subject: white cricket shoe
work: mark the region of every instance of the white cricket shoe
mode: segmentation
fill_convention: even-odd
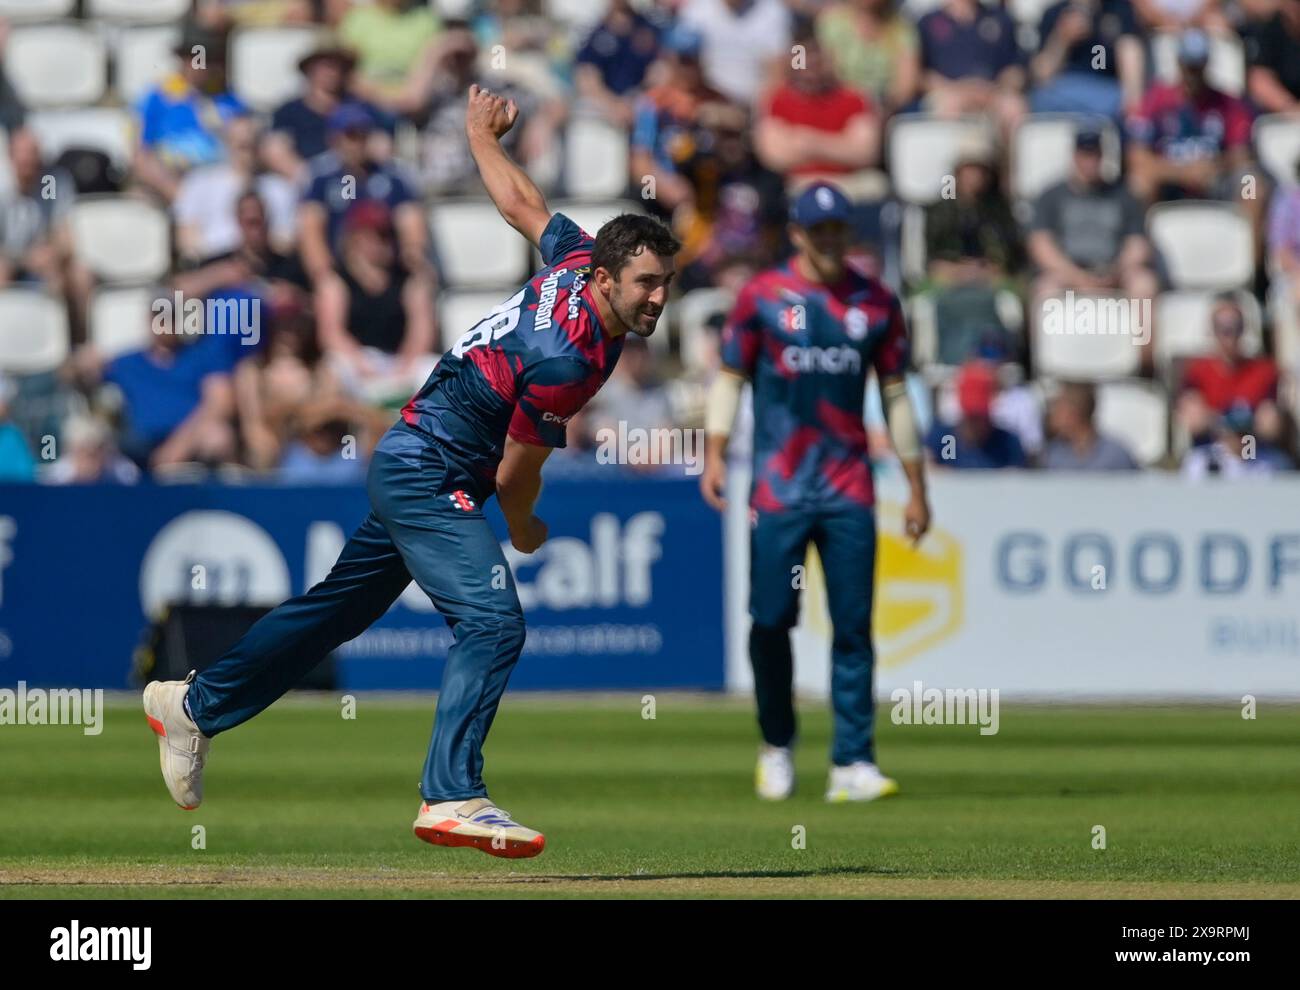
[[[847,766],[831,766],[826,797],[827,802],[869,801],[897,794],[900,790],[897,782],[883,775],[874,763],[860,761]]]
[[[417,837],[434,845],[449,847],[474,847],[490,855],[506,858],[529,858],[540,854],[546,845],[543,834],[512,821],[508,813],[494,806],[488,798],[474,798],[467,800],[456,800],[432,804],[422,803],[412,829]]]
[[[176,804],[185,810],[194,810],[201,804],[203,793],[202,774],[211,742],[186,714],[182,703],[197,673],[192,670],[184,681],[157,681],[149,683],[144,690],[143,705],[149,725],[158,738],[161,770],[167,787]]]
[[[791,748],[787,747],[777,747],[763,744],[760,748],[755,774],[755,787],[757,795],[760,799],[774,801],[785,800],[793,794],[795,783],[795,774]]]

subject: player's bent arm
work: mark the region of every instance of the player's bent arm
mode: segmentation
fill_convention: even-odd
[[[500,144],[500,139],[514,125],[518,112],[515,104],[475,85],[470,88],[466,125],[468,143],[486,190],[504,219],[535,246],[540,247],[540,238],[550,220],[551,214],[541,191],[521,167],[510,158]]]
[[[554,448],[524,443],[507,436],[502,459],[496,472],[496,495],[506,521],[513,545],[522,552],[531,553],[545,540],[545,526],[534,514],[534,508],[541,489],[541,468]]]

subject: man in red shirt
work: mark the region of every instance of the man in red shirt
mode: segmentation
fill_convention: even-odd
[[[774,92],[761,111],[755,131],[755,150],[763,166],[785,177],[840,175],[865,170],[877,162],[880,139],[880,122],[868,97],[839,83],[814,35],[808,34],[797,39],[786,81]],[[801,45],[805,64],[798,62]]]
[[[1279,373],[1273,360],[1267,357],[1246,357],[1241,348],[1244,322],[1240,306],[1230,293],[1216,299],[1211,318],[1217,353],[1188,360],[1183,374],[1177,408],[1177,417],[1196,444],[1211,439],[1220,417],[1235,405],[1245,404],[1254,412],[1255,435],[1263,442],[1276,442],[1281,431],[1281,419],[1275,402]]]

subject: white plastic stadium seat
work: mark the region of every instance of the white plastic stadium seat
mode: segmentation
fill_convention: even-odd
[[[70,16],[73,12],[76,0],[0,0],[0,17],[12,23],[39,21],[47,21]]]
[[[679,337],[681,358],[686,370],[702,370],[705,366],[705,353],[703,341],[710,319],[720,314],[725,318],[734,303],[734,295],[726,289],[705,287],[690,291],[677,300],[674,306]]]
[[[39,291],[25,288],[0,289],[0,371],[18,374],[28,374],[52,371],[64,361],[69,351],[69,333],[66,308],[63,303]]]
[[[1212,352],[1215,346],[1211,323],[1216,293],[1208,291],[1183,290],[1163,292],[1156,300],[1154,309],[1157,331],[1154,336],[1155,360],[1161,370],[1167,370],[1172,362],[1179,359]],[[1261,314],[1258,302],[1250,292],[1238,289],[1234,295],[1242,311],[1244,326],[1242,348],[1248,354],[1258,354],[1262,348]]]
[[[1009,12],[1018,23],[1031,25],[1036,28],[1041,22],[1042,16],[1046,9],[1054,4],[1057,0],[1013,0],[1008,4]]]
[[[176,64],[175,47],[181,36],[181,28],[173,25],[124,28],[119,34],[114,53],[115,77],[114,90],[126,103],[133,104],[164,76],[174,70]]]
[[[1207,81],[1213,87],[1234,96],[1243,96],[1246,71],[1244,48],[1236,36],[1210,35],[1210,57],[1206,72]],[[1179,32],[1158,32],[1151,39],[1151,48],[1154,73],[1158,80],[1167,83],[1178,81],[1179,76],[1177,56]]]
[[[1121,378],[1137,374],[1140,358],[1138,342],[1146,319],[1133,300],[1075,292],[1072,297],[1061,296],[1046,301],[1032,313],[1034,366],[1038,374],[1050,377],[1092,380]]]
[[[1174,288],[1230,289],[1247,285],[1254,275],[1254,244],[1249,220],[1230,204],[1212,201],[1183,201],[1153,205],[1147,213],[1147,231],[1154,245],[1164,256]]]
[[[572,120],[566,131],[563,184],[569,195],[580,200],[607,199],[621,195],[628,185],[629,138],[625,130],[598,118],[581,116]]]
[[[191,6],[191,0],[87,0],[87,17],[94,19],[139,23],[158,23],[181,20],[188,14]]]
[[[109,107],[91,107],[93,108],[37,111],[29,115],[27,123],[38,138],[43,157],[48,161],[56,160],[61,153],[71,147],[87,148],[104,152],[116,164],[124,168],[129,166],[132,154],[133,124],[130,114],[125,110]]]
[[[94,30],[72,22],[20,26],[13,29],[5,52],[5,71],[18,94],[27,106],[37,108],[94,104],[105,94],[107,74],[107,51],[103,40]]]
[[[298,68],[298,61],[316,46],[320,36],[315,29],[307,27],[240,28],[232,34],[229,44],[229,65],[231,84],[234,94],[256,110],[269,112],[298,94],[303,83]]]
[[[1014,134],[1011,158],[1011,185],[1013,195],[1019,199],[1034,199],[1049,187],[1066,178],[1071,170],[1074,152],[1074,134],[1085,117],[1069,115],[1042,114],[1026,117]],[[1112,123],[1102,122],[1103,174],[1110,180],[1116,179],[1120,170],[1120,143],[1118,131]],[[1092,126],[1097,126],[1098,120],[1090,120]]]
[[[905,0],[901,5],[904,12],[909,15],[913,21],[918,20],[922,16],[938,8],[943,4],[944,0]]]
[[[561,22],[569,27],[590,28],[604,16],[608,7],[608,0],[544,0],[544,13],[548,19]]]
[[[135,287],[131,288],[110,288],[97,290],[91,298],[89,314],[89,341],[103,358],[109,359],[147,346],[150,339],[154,300],[160,297],[160,290],[152,287]]]
[[[1123,444],[1140,464],[1149,466],[1161,460],[1166,455],[1168,423],[1168,398],[1162,386],[1157,383],[1142,381],[1104,382],[1097,387],[1096,423],[1099,431]]]
[[[449,286],[477,288],[512,284],[523,276],[528,260],[528,243],[501,218],[489,200],[439,202],[431,211],[430,218],[432,233],[444,279]]]
[[[903,114],[895,117],[890,121],[887,140],[891,176],[896,194],[908,203],[928,204],[940,199],[944,177],[951,175],[963,141],[967,137],[988,138],[992,135],[986,124],[974,119],[944,120],[925,114]]]
[[[468,331],[486,317],[488,313],[518,291],[518,286],[504,286],[499,288],[470,291],[449,291],[441,293],[438,298],[438,313],[442,351],[446,353]]]
[[[160,278],[168,271],[170,264],[170,223],[166,213],[146,201],[126,196],[110,196],[82,198],[73,208],[71,222],[73,240],[78,257],[101,279],[111,282],[141,282]]]
[[[605,223],[614,217],[624,213],[644,213],[637,202],[629,200],[610,200],[603,202],[579,202],[570,200],[550,203],[552,211],[566,215],[588,233],[594,237]]]
[[[1287,114],[1269,114],[1256,119],[1253,129],[1253,140],[1259,159],[1271,176],[1281,185],[1289,187],[1297,185],[1297,167],[1300,162],[1300,113]]]

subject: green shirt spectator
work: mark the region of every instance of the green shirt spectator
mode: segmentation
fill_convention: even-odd
[[[407,77],[408,73],[430,41],[437,37],[441,23],[427,4],[408,0],[377,0],[373,5],[354,7],[342,20],[339,31],[342,40],[359,54],[358,72],[367,82],[387,90],[397,90]]]
[[[899,109],[911,101],[915,95],[919,41],[915,25],[897,10],[897,4],[889,0],[876,0],[866,3],[842,0],[825,8],[816,18],[815,33],[820,43],[829,56],[836,75],[843,84],[866,94],[878,105]]]

